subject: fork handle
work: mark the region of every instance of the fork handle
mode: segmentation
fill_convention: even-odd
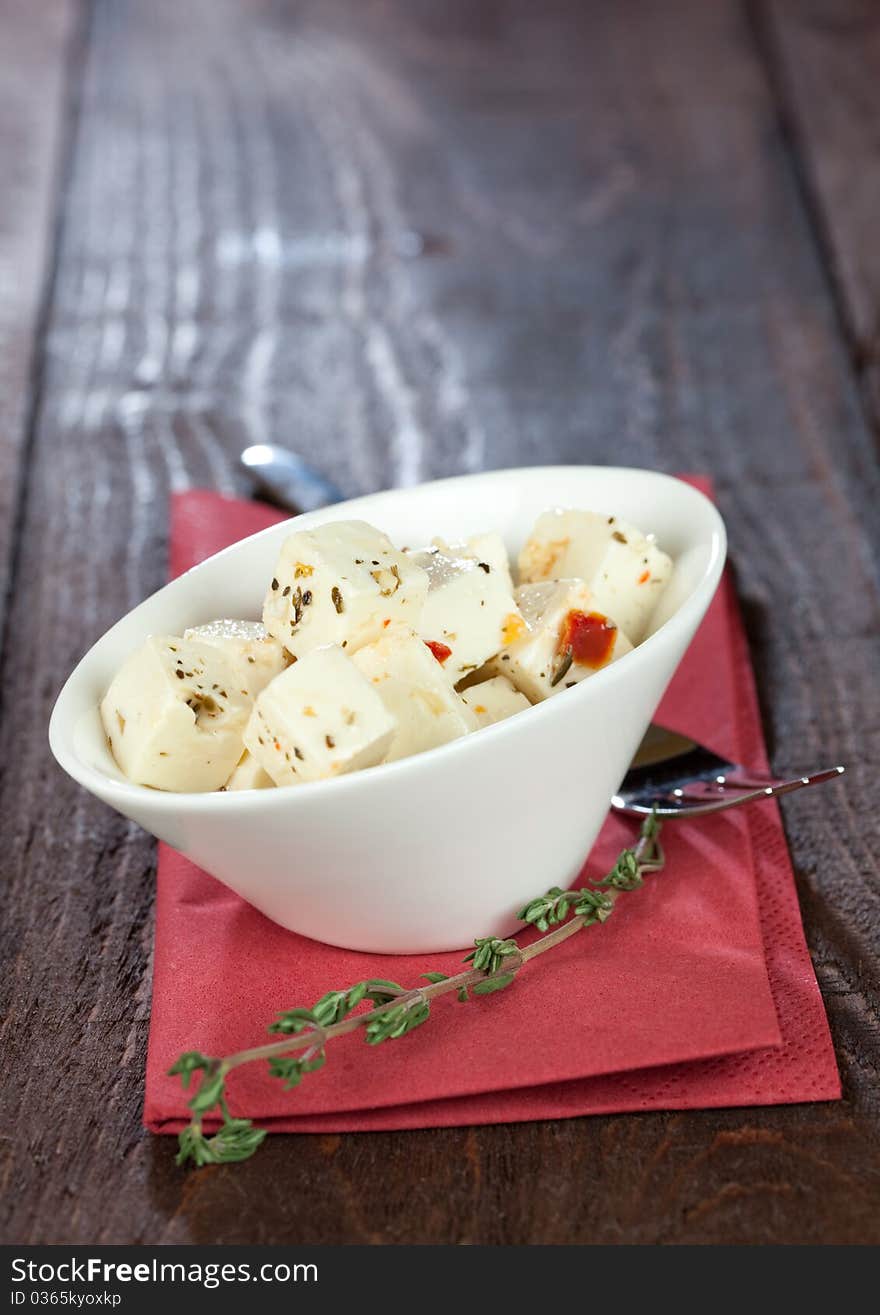
[[[719,800],[724,797],[777,788],[792,780],[803,780],[803,778],[786,778],[768,774],[736,772],[713,778],[691,781],[682,787],[680,797],[686,800],[705,801]]]
[[[773,784],[764,784],[757,787],[744,785],[737,787],[731,782],[729,786],[711,788],[711,783],[696,783],[706,792],[701,796],[690,793],[691,786],[680,792],[676,803],[638,804],[621,807],[615,805],[615,810],[631,816],[644,816],[653,812],[662,819],[689,818],[707,815],[790,793],[837,778],[846,770],[841,765],[807,775],[788,779],[768,778]],[[706,802],[690,802],[701,797]]]
[[[681,790],[681,798],[709,803],[750,795],[764,795],[771,797],[832,779],[841,774],[843,768],[835,767],[797,777],[786,778],[766,774],[738,772],[711,780],[691,782]]]

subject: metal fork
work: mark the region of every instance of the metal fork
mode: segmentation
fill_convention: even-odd
[[[789,793],[839,777],[846,770],[842,765],[793,777],[785,778],[757,773],[720,757],[695,741],[653,723],[647,732],[619,791],[612,799],[612,809],[625,815],[639,817],[655,811],[663,819],[688,818],[702,816]]]
[[[723,759],[697,743],[653,723],[646,734],[618,794],[612,798],[612,808],[629,816],[642,816],[653,811],[665,818],[701,816],[787,793],[838,777],[845,769],[841,766],[792,778],[761,776]],[[343,500],[343,492],[295,452],[276,445],[261,444],[250,447],[241,454],[241,463],[262,492],[282,507],[294,511],[310,511]]]

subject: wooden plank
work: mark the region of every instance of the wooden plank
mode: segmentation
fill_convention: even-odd
[[[855,383],[752,32],[737,4],[676,0],[662,6],[555,0],[547,5],[325,1],[288,6],[100,0],[95,9],[48,338],[48,352],[3,676],[0,761],[16,765],[0,782],[5,920],[4,1126],[8,1129],[4,1233],[23,1241],[738,1242],[878,1241],[875,981],[880,921],[875,794],[878,595],[868,533],[880,482]],[[236,449],[267,434],[293,442],[353,490],[488,465],[595,460],[710,471],[717,482],[745,600],[772,749],[779,765],[842,759],[853,767],[845,782],[786,809],[810,941],[829,1006],[847,1091],[843,1105],[612,1118],[396,1135],[277,1138],[252,1163],[190,1175],[173,1167],[173,1145],[139,1130],[149,989],[153,853],[150,842],[49,767],[43,733],[54,693],[78,655],[115,617],[163,580],[168,490],[192,481],[234,490]]]
[[[2,636],[20,485],[21,464],[36,387],[34,346],[50,255],[56,174],[59,156],[66,63],[73,34],[77,0],[48,0],[40,5],[24,6],[14,0],[0,0],[3,76],[0,85],[0,176],[3,180],[3,202],[0,208],[0,640]]]
[[[768,0],[755,8],[771,75],[777,86],[784,119],[795,151],[800,159],[818,230],[825,245],[843,319],[875,422],[880,425],[880,255],[876,238],[877,215],[880,210],[880,10],[867,0]]]

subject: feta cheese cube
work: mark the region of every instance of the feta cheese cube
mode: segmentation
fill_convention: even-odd
[[[493,531],[470,536],[463,542],[448,543],[438,536],[432,540],[432,546],[447,556],[468,558],[487,563],[505,582],[511,593],[513,592],[513,583],[506,546],[500,534]]]
[[[216,648],[228,656],[236,672],[237,684],[241,692],[253,700],[262,689],[287,666],[288,658],[280,643],[268,635],[262,623],[235,619],[220,619],[185,630],[184,640],[197,639]]]
[[[470,559],[449,557],[437,550],[415,554],[414,559],[428,575],[429,588],[417,629],[444,667],[453,684],[480,666],[523,631],[524,625],[511,591],[501,573],[493,569],[489,563]]]
[[[671,575],[672,560],[650,539],[634,526],[619,518],[588,511],[555,509],[545,512],[539,517],[519,557],[520,580],[524,583],[559,578],[580,578],[591,589],[593,609],[613,618],[634,644],[643,638],[652,613]]]
[[[463,691],[460,696],[474,714],[480,728],[496,723],[531,706],[525,695],[518,691],[507,677],[499,675],[474,685]]]
[[[386,535],[362,521],[342,521],[291,534],[284,542],[263,606],[263,621],[267,631],[295,658],[300,659],[319,647],[335,644],[352,652],[379,636],[387,622],[396,621],[417,627],[428,588],[427,575],[411,557],[397,550]]]
[[[358,670],[338,646],[313,651],[276,677],[258,696],[244,733],[244,741],[249,752],[279,786],[314,781],[376,765],[385,757],[397,728],[396,719],[390,714],[370,681]]]
[[[353,664],[373,685],[386,707],[397,721],[397,730],[386,755],[386,761],[392,761],[431,749],[477,729],[476,719],[454,689],[448,676],[420,636],[404,626],[391,626],[380,639],[359,649],[352,659]]]
[[[540,701],[584,679],[632,649],[632,645],[622,630],[611,619],[595,611],[591,592],[582,580],[558,580],[519,586],[515,595],[526,625],[526,632],[493,660],[492,669],[498,674],[503,674],[532,702]]]
[[[228,791],[274,788],[275,784],[273,780],[246,749],[224,788]]]
[[[124,773],[135,783],[159,789],[200,793],[219,789],[230,776],[243,751],[242,735],[252,702],[241,690],[235,669],[227,655],[209,642],[172,636],[154,636],[127,659],[111,684],[101,704],[101,717],[113,755]]]

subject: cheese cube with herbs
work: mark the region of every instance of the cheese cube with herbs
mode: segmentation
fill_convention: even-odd
[[[246,749],[224,788],[228,791],[274,788],[275,783],[265,770]]]
[[[653,540],[629,523],[619,518],[588,511],[556,509],[545,512],[538,519],[519,557],[520,580],[524,583],[559,578],[580,578],[591,589],[593,609],[613,617],[634,644],[643,638],[652,613],[671,575],[672,561]]]
[[[525,695],[516,689],[507,677],[499,675],[473,685],[462,691],[460,696],[475,716],[478,726],[482,728],[503,720],[531,706]]]
[[[259,695],[243,735],[248,751],[279,787],[329,778],[372,766],[382,761],[390,747],[398,725],[370,681],[356,668],[339,646],[313,650],[275,678]]]
[[[417,627],[428,589],[428,577],[412,557],[397,550],[386,535],[362,521],[340,521],[293,533],[284,542],[264,601],[263,622],[268,632],[297,660],[320,647],[335,644],[351,653],[377,637],[393,621]]]
[[[261,690],[285,668],[288,662],[287,654],[279,642],[268,635],[262,623],[235,619],[219,619],[208,623],[187,629],[184,633],[184,640],[195,639],[216,648],[228,657],[236,672],[237,685],[241,693],[253,700]]]
[[[111,750],[123,772],[135,783],[164,790],[233,792],[317,781],[424,752],[515,714],[573,685],[622,656],[644,637],[673,565],[650,536],[618,517],[578,510],[551,510],[539,517],[518,559],[523,584],[514,588],[505,540],[493,530],[452,542],[436,537],[428,549],[397,549],[387,535],[361,520],[334,521],[287,535],[263,602],[262,622],[224,619],[193,626],[178,636],[151,637],[124,663],[101,702],[100,712]]]
[[[614,621],[594,609],[592,593],[581,580],[557,580],[518,586],[516,598],[525,622],[525,633],[492,661],[492,670],[505,676],[532,702],[537,702],[568,688],[630,651],[633,645]]]
[[[236,671],[227,654],[208,642],[172,636],[153,636],[127,659],[111,684],[100,706],[102,722],[114,757],[126,776],[136,783],[162,790],[201,792],[217,790],[226,782],[243,753],[243,732],[251,707],[251,699],[241,691]]]
[[[505,582],[511,593],[513,592],[513,583],[506,546],[500,534],[492,531],[470,536],[463,542],[448,543],[439,536],[432,539],[432,546],[447,556],[468,558],[487,563]]]
[[[444,668],[454,684],[475,670],[523,631],[524,625],[510,588],[501,572],[493,569],[490,563],[466,558],[452,558],[436,549],[414,554],[414,559],[426,572],[430,583],[418,630]]]
[[[393,761],[431,749],[477,729],[477,720],[457,693],[445,671],[421,638],[409,628],[393,625],[376,641],[359,649],[351,661],[373,685],[386,707],[397,721],[397,729],[384,760]]]

